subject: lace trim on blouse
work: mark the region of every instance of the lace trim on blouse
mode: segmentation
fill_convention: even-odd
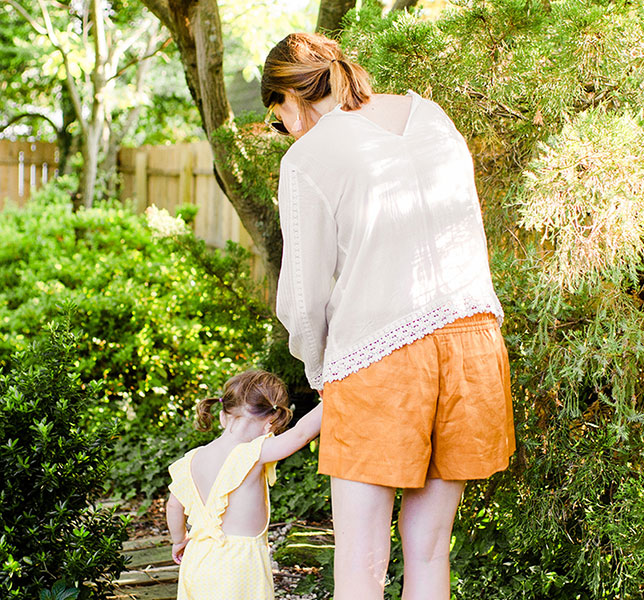
[[[376,362],[398,349],[419,339],[459,319],[468,317],[481,313],[491,313],[495,315],[500,326],[503,320],[503,311],[497,298],[493,298],[486,302],[472,298],[466,298],[459,302],[450,302],[426,313],[418,314],[394,324],[376,339],[370,341],[356,350],[336,360],[325,363],[323,372],[312,384],[318,389],[322,389],[324,382],[330,382],[340,380],[355,372]]]

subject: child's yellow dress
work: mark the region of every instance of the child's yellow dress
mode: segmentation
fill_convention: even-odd
[[[268,486],[275,482],[275,463],[266,464],[264,471],[268,520],[265,529],[257,537],[226,535],[222,530],[222,518],[228,504],[228,495],[239,486],[258,461],[263,443],[268,434],[234,448],[223,464],[204,504],[201,499],[191,475],[191,460],[198,449],[191,450],[168,468],[172,479],[170,490],[183,505],[191,528],[189,533],[190,541],[187,545],[180,565],[177,600],[274,600],[274,591],[267,533],[270,511]]]

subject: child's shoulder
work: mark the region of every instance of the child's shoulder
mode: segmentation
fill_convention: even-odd
[[[180,457],[175,460],[170,464],[169,469],[172,469],[173,467],[182,465],[189,462],[192,458],[200,449],[205,446],[200,446],[191,449],[184,453],[184,455]]]

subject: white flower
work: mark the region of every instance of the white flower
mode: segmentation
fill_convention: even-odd
[[[153,236],[157,238],[171,237],[185,234],[189,232],[189,229],[181,217],[172,217],[166,209],[160,209],[155,205],[151,205],[145,211],[148,224],[153,233]]]

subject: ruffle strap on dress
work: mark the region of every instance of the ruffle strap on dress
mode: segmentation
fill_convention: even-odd
[[[172,480],[169,486],[169,491],[177,498],[184,508],[184,513],[188,515],[192,513],[195,502],[198,498],[195,494],[194,486],[191,478],[190,469],[190,465],[192,458],[199,448],[195,448],[186,453],[183,457],[172,463],[168,469]]]

